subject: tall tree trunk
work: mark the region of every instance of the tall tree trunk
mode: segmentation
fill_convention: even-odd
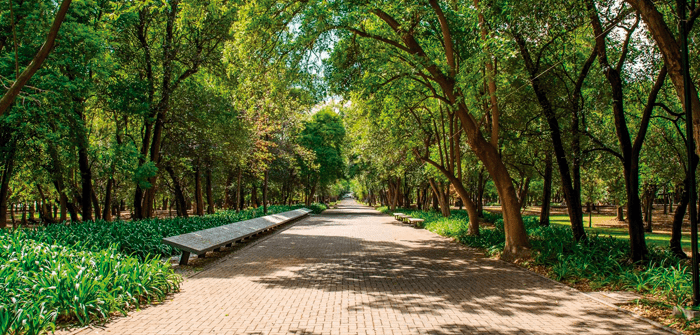
[[[521,54],[530,75],[530,80],[543,113],[550,129],[550,133],[555,155],[559,169],[560,176],[568,210],[573,234],[576,242],[586,238],[586,234],[583,225],[583,214],[581,204],[580,188],[576,188],[576,181],[569,169],[569,165],[558,119],[553,106],[540,80],[540,75],[536,66],[531,57],[524,38],[516,34],[515,39],[518,44]]]
[[[236,198],[236,212],[241,212],[239,211],[243,209],[242,201],[243,203],[242,194],[242,171],[240,167],[238,169],[237,181]]]
[[[16,228],[16,222],[14,210],[15,208],[15,204],[13,203],[14,204],[10,204],[9,210],[10,214],[10,216],[13,228]]]
[[[433,178],[429,178],[429,182],[432,190],[438,203],[440,211],[443,217],[449,217],[451,213],[449,204],[446,192],[444,190],[442,185]]]
[[[224,207],[227,209],[231,209],[235,206],[232,205],[231,188],[233,181],[233,174],[232,172],[228,172],[226,180],[226,182],[224,190]]]
[[[201,174],[201,169],[199,165],[195,169],[195,187],[196,215],[200,216],[204,216],[204,204],[202,191]]]
[[[548,151],[545,158],[545,166],[542,201],[542,204],[539,222],[540,226],[549,226],[550,224],[551,196],[551,192],[553,169],[553,164],[551,152]]]
[[[255,180],[251,183],[251,196],[250,201],[252,206],[257,209],[259,207],[258,198],[258,193],[257,186]]]
[[[165,166],[165,169],[168,173],[171,178],[174,187],[175,199],[177,215],[180,217],[188,218],[187,206],[181,184],[174,171],[171,166]]]
[[[208,205],[207,212],[209,214],[214,214],[215,211],[214,206],[213,194],[212,185],[212,173],[211,168],[207,168],[206,171],[206,187],[207,207]]]
[[[14,167],[14,157],[16,150],[16,146],[12,144],[12,147],[5,162],[4,170],[2,176],[0,184],[0,228],[6,227],[7,217],[7,203],[9,196],[9,182],[12,176]]]
[[[484,174],[484,169],[482,168],[484,167],[480,168],[479,176],[477,188],[477,213],[479,217],[483,217],[484,196],[483,198],[483,196],[485,191],[487,180],[487,179]]]
[[[527,204],[527,199],[529,191],[529,188],[531,180],[528,176],[524,180],[519,192],[518,193],[518,198],[520,202],[520,208],[522,209],[526,208]]]
[[[264,174],[263,189],[263,212],[266,216],[267,215],[268,189],[268,181],[269,169],[270,168],[266,169]]]
[[[93,221],[92,200],[92,175],[88,160],[87,143],[87,138],[82,136],[81,137],[81,144],[79,144],[78,155],[78,162],[81,179],[81,201],[80,205],[82,210],[82,217],[84,221]]]
[[[683,190],[675,211],[673,220],[672,233],[669,245],[670,250],[677,256],[682,259],[688,258],[687,254],[683,251],[681,242],[682,238],[682,228],[683,222],[689,203],[689,181],[686,174],[683,184],[684,185]],[[696,170],[700,158],[696,153],[691,161],[691,169]]]
[[[94,208],[95,214],[95,218],[99,218],[103,215],[101,215],[101,210],[99,202],[99,200],[97,197],[97,196],[93,186],[91,190],[91,196],[92,204]]]
[[[113,202],[112,190],[114,183],[113,176],[107,179],[107,184],[105,190],[105,195],[103,211],[102,216],[103,220],[110,222],[112,221],[112,210],[111,210],[113,206],[112,202]]]
[[[39,208],[39,215],[41,220],[45,226],[55,223],[53,219],[44,193],[41,185],[37,184],[37,188],[41,201]]]
[[[639,158],[643,143],[648,127],[656,98],[664,83],[667,73],[667,67],[662,68],[648,97],[637,134],[633,143],[631,138],[625,115],[624,102],[623,82],[621,72],[626,54],[623,53],[615,68],[608,63],[606,40],[607,35],[598,16],[598,12],[594,0],[590,0],[586,3],[596,39],[596,48],[600,65],[612,91],[612,106],[616,132],[621,153],[620,158],[623,163],[627,196],[628,223],[631,251],[631,257],[634,262],[646,258],[648,252],[644,235],[644,227],[639,196]],[[637,24],[635,24],[627,35],[625,43],[627,44]],[[695,93],[695,101],[697,101],[697,93]]]

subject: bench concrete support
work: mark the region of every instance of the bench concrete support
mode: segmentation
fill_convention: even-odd
[[[182,265],[187,265],[189,257],[190,257],[190,252],[188,251],[183,251],[182,255],[181,256],[179,264]]]

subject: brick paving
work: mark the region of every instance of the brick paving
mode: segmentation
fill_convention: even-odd
[[[578,292],[511,265],[484,257],[477,252],[427,231],[396,223],[393,218],[345,200],[340,207],[298,222],[289,228],[238,251],[185,281],[180,292],[161,305],[130,313],[128,317],[118,318],[101,328],[81,330],[80,334],[426,334],[669,334],[664,331],[597,302]]]

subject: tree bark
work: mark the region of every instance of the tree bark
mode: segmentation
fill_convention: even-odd
[[[581,206],[581,200],[580,189],[575,187],[576,181],[571,174],[558,119],[553,106],[541,81],[536,66],[531,57],[524,38],[516,34],[515,39],[519,47],[521,55],[525,63],[530,76],[530,80],[543,113],[550,129],[550,133],[555,155],[559,169],[560,176],[568,210],[572,229],[575,241],[579,241],[586,238],[586,235],[583,224],[583,214]]]
[[[204,216],[204,206],[202,190],[201,173],[201,169],[199,165],[195,169],[195,198],[196,206],[195,211],[197,216]]]
[[[449,217],[451,214],[449,203],[446,195],[442,185],[433,178],[429,178],[429,182],[432,190],[438,203],[441,213],[443,217]]]
[[[41,67],[43,63],[50,53],[54,46],[55,41],[58,35],[61,25],[64,20],[72,0],[63,0],[57,12],[45,42],[35,56],[31,62],[13,83],[0,100],[0,116],[4,114],[12,105],[12,104],[23,88],[31,78]]]
[[[214,214],[215,210],[214,207],[214,203],[212,185],[212,173],[211,168],[207,168],[206,171],[206,185],[207,209],[207,214]]]
[[[263,212],[266,216],[267,214],[268,191],[268,183],[269,169],[270,168],[266,169],[264,174],[263,189]]]
[[[254,179],[254,181],[251,184],[251,199],[250,197],[251,206],[252,206],[257,209],[259,207],[258,198],[258,193],[257,186]]]
[[[648,127],[656,98],[664,83],[668,67],[664,66],[659,73],[655,83],[647,99],[647,103],[634,142],[632,142],[625,115],[624,104],[623,82],[621,73],[626,55],[624,47],[623,52],[615,68],[609,64],[607,53],[606,39],[607,33],[603,30],[594,1],[590,0],[586,4],[588,9],[596,39],[596,48],[600,65],[612,91],[612,106],[616,132],[621,153],[619,158],[622,160],[627,194],[628,223],[631,251],[631,257],[634,262],[646,258],[648,252],[644,235],[644,224],[641,211],[642,205],[639,196],[640,187],[639,182],[639,157]],[[628,33],[625,43],[629,41],[632,33],[636,27],[636,23]],[[694,93],[696,102],[698,93]]]
[[[95,218],[98,219],[102,216],[99,200],[94,189],[94,186],[91,185],[91,196],[92,204],[94,208]]]
[[[684,185],[682,193],[674,213],[671,238],[669,244],[670,251],[678,257],[682,259],[688,258],[687,254],[683,251],[681,242],[682,238],[682,229],[683,221],[686,215],[687,208],[689,204],[689,181],[686,174],[683,184]],[[700,158],[696,153],[691,161],[691,169],[696,169]]]
[[[548,151],[545,158],[545,167],[543,188],[542,203],[541,211],[539,221],[540,226],[549,226],[550,224],[551,196],[551,192],[553,169],[553,164],[551,152]]]
[[[0,184],[0,228],[5,228],[7,220],[7,203],[9,196],[9,182],[12,176],[14,168],[14,157],[16,150],[16,145],[12,145],[6,161],[5,162],[4,170]]]
[[[181,184],[174,171],[171,166],[166,166],[165,169],[170,176],[173,184],[175,196],[175,200],[177,215],[180,217],[188,218],[187,206]]]
[[[110,222],[112,221],[112,201],[113,203],[112,190],[114,182],[112,175],[107,180],[105,191],[105,195],[102,219],[105,221]]]
[[[676,39],[668,25],[652,0],[624,0],[628,3],[640,14],[661,53],[670,78],[681,104],[685,107],[684,82],[681,61],[680,43]],[[700,101],[694,82],[689,82],[691,93],[691,104],[692,120],[694,127],[694,132],[693,137],[696,143],[696,153],[700,153]]]

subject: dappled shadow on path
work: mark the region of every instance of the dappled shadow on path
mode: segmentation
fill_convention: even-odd
[[[636,325],[617,311],[591,301],[579,292],[562,287],[533,273],[499,261],[486,258],[481,253],[420,230],[394,224],[390,218],[366,207],[351,210],[341,209],[311,218],[289,230],[241,253],[214,269],[201,273],[198,277],[220,278],[245,277],[268,288],[294,291],[311,289],[332,293],[346,292],[356,298],[336,301],[349,313],[368,313],[379,310],[390,310],[419,319],[444,320],[438,328],[431,328],[425,331],[432,334],[518,334],[565,334],[573,332],[586,332],[590,329],[606,333],[632,333],[642,331],[649,333],[648,327]],[[562,320],[568,320],[568,326],[561,329]]]

